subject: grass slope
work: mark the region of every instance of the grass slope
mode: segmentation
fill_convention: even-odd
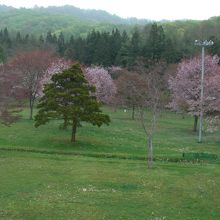
[[[44,126],[38,128],[34,128],[33,121],[28,120],[28,110],[24,111],[23,119],[18,123],[9,128],[1,125],[0,128],[0,146],[3,147],[29,149],[53,151],[66,152],[75,152],[101,154],[109,154],[145,157],[146,155],[146,141],[143,130],[139,121],[137,120],[131,120],[130,113],[129,111],[125,113],[121,110],[114,112],[110,109],[105,109],[105,112],[111,115],[111,122],[110,126],[103,126],[101,129],[85,123],[84,126],[78,129],[77,136],[77,143],[75,144],[70,143],[70,137],[71,133],[70,129],[66,130],[61,130],[58,128],[60,122],[54,121]],[[193,120],[190,116],[184,119],[179,115],[172,113],[162,113],[159,117],[156,135],[154,139],[155,153],[156,157],[170,158],[175,157],[176,158],[182,157],[182,152],[205,152],[218,154],[220,156],[220,149],[219,133],[208,133],[204,135],[204,142],[201,144],[197,143],[197,134],[192,132]]]
[[[146,161],[136,159],[145,157],[146,153],[145,141],[142,129],[138,121],[130,121],[130,112],[124,113],[121,109],[113,113],[110,108],[104,110],[111,115],[112,121],[111,126],[98,128],[85,124],[78,132],[78,141],[75,145],[70,143],[70,130],[59,130],[57,121],[50,123],[37,129],[33,128],[33,122],[28,120],[28,111],[24,111],[24,118],[18,123],[9,128],[0,126],[0,148],[11,149],[35,150],[43,153],[8,151],[0,150],[0,219],[92,219],[145,219],[149,220],[196,219],[202,220],[211,219],[220,219],[220,192],[219,188],[220,174],[220,164],[207,161],[202,163],[196,163],[182,162],[172,163],[165,161],[156,161],[154,170],[147,170]],[[182,152],[208,152],[220,155],[220,148],[219,133],[206,134],[203,144],[198,144],[196,135],[191,131],[192,123],[192,118],[188,117],[182,119],[180,115],[169,113],[164,113],[160,116],[155,141],[155,156],[162,158],[181,158]],[[82,156],[62,155],[65,153],[80,153]],[[114,159],[105,158],[106,155],[117,155]],[[129,158],[129,160],[119,159],[121,155]],[[48,154],[44,151],[52,152],[56,154]],[[95,157],[88,157],[89,153]]]

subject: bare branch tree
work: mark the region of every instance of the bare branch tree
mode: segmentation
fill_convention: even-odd
[[[154,156],[153,152],[154,150],[153,144],[153,140],[156,130],[157,116],[160,109],[162,108],[163,104],[163,98],[162,83],[163,81],[161,77],[161,71],[163,71],[159,63],[150,69],[144,76],[146,84],[147,84],[145,96],[142,100],[144,100],[141,104],[140,102],[138,107],[140,115],[140,120],[146,137],[147,143],[146,142],[147,148],[147,164],[149,169],[153,168],[153,164]]]
[[[52,59],[52,55],[50,52],[42,51],[34,51],[30,52],[23,52],[19,54],[18,54],[11,60],[10,65],[11,69],[15,72],[19,72],[21,77],[23,80],[23,86],[26,92],[26,95],[29,100],[30,114],[30,119],[34,118],[33,117],[33,109],[35,101],[41,88],[41,81],[43,78],[47,70],[51,63]]]
[[[22,100],[24,96],[24,91],[20,83],[18,74],[15,73],[10,70],[9,66],[5,64],[0,66],[0,122],[5,125],[8,126],[20,119],[20,115],[19,114],[21,110],[22,104]]]
[[[116,80],[117,93],[115,102],[116,101],[118,105],[121,105],[132,109],[132,118],[134,121],[135,115],[135,109],[143,102],[146,95],[146,89],[147,85],[143,76],[135,72],[131,72],[126,70],[124,70],[120,77]]]

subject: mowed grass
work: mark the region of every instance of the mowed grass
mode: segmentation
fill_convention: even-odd
[[[77,129],[77,144],[70,143],[71,129],[63,130],[58,128],[61,122],[53,121],[46,125],[36,128],[34,126],[34,122],[28,119],[28,109],[23,112],[23,118],[20,122],[15,124],[8,128],[0,125],[0,147],[42,150],[64,152],[78,152],[88,154],[106,154],[135,156],[146,157],[146,138],[137,114],[137,120],[131,120],[131,112],[124,113],[122,109],[114,112],[109,108],[104,108],[105,112],[109,114],[111,118],[111,124],[108,126],[104,125],[100,128],[87,124],[83,124],[83,127]],[[205,152],[218,154],[220,157],[220,132],[210,133],[204,134],[203,143],[197,143],[198,135],[192,131],[193,123],[192,117],[186,116],[184,120],[181,115],[166,112],[160,114],[158,117],[158,124],[154,140],[155,157],[160,157],[167,158],[176,157],[181,158],[183,152]]]
[[[20,122],[8,128],[0,125],[0,150],[0,161],[0,219],[93,219],[148,219],[152,220],[173,219],[220,219],[220,169],[219,158],[216,162],[206,161],[200,163],[186,162],[167,162],[165,158],[182,158],[182,152],[201,152],[214,153],[220,156],[220,133],[205,134],[203,144],[197,143],[197,135],[192,132],[193,121],[191,117],[183,118],[179,115],[167,112],[161,114],[158,119],[158,126],[154,141],[155,145],[155,157],[165,160],[156,160],[154,169],[148,171],[144,158],[146,154],[146,140],[139,121],[130,120],[130,112],[124,113],[122,109],[115,112],[108,108],[104,108],[105,112],[110,113],[112,124],[99,128],[84,124],[78,131],[76,144],[70,143],[70,130],[62,130],[58,128],[60,122],[54,121],[37,129],[33,127],[33,122],[28,119],[28,111],[23,111],[24,117]],[[17,149],[30,150],[30,152],[23,152],[13,151]],[[80,153],[82,156],[74,156],[73,153]],[[105,158],[112,155],[116,157],[113,159]],[[120,159],[124,157],[130,159]]]
[[[1,175],[0,186],[0,219],[116,219],[208,219],[220,219],[220,193],[219,186],[220,176],[219,165],[209,164],[194,164],[158,163],[155,169],[151,170],[146,170],[146,163],[142,161],[106,159],[98,159],[87,157],[73,157],[67,156],[12,152],[1,152],[0,161],[0,171]]]

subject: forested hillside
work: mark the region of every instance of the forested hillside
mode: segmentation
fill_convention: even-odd
[[[104,11],[94,10],[85,10],[70,6],[55,7],[53,6],[47,8],[37,7],[30,9],[16,9],[12,7],[0,6],[0,59],[3,61],[9,57],[13,56],[16,51],[37,49],[50,49],[57,52],[60,55],[72,60],[77,60],[86,65],[96,64],[105,66],[118,65],[126,67],[131,66],[143,61],[150,60],[164,60],[168,63],[176,63],[185,57],[189,57],[195,54],[199,50],[194,45],[195,39],[210,39],[214,41],[214,46],[209,48],[209,53],[220,55],[220,17],[215,17],[202,21],[185,20],[179,21],[163,21],[156,23],[148,20],[128,19],[123,19],[115,15],[112,15]]]
[[[33,34],[38,36],[41,34],[46,34],[48,30],[49,30],[55,33],[63,32],[66,36],[70,36],[71,33],[75,36],[84,36],[93,29],[104,31],[109,31],[116,27],[122,30],[131,30],[131,25],[138,24],[145,24],[149,22],[148,20],[140,20],[133,18],[127,19],[123,19],[115,15],[112,15],[104,11],[98,10],[85,10],[77,8],[72,6],[52,7],[45,8],[41,7],[36,7],[32,9],[24,9],[26,8],[17,9],[10,7],[4,6],[0,6],[0,29],[7,27],[13,32],[20,31],[26,34]]]

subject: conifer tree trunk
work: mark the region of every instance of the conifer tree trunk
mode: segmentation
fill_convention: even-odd
[[[77,121],[73,120],[72,129],[71,142],[74,143],[76,142],[76,122]]]
[[[64,119],[63,129],[67,129],[68,124],[68,120],[67,115],[64,115],[63,121]]]

